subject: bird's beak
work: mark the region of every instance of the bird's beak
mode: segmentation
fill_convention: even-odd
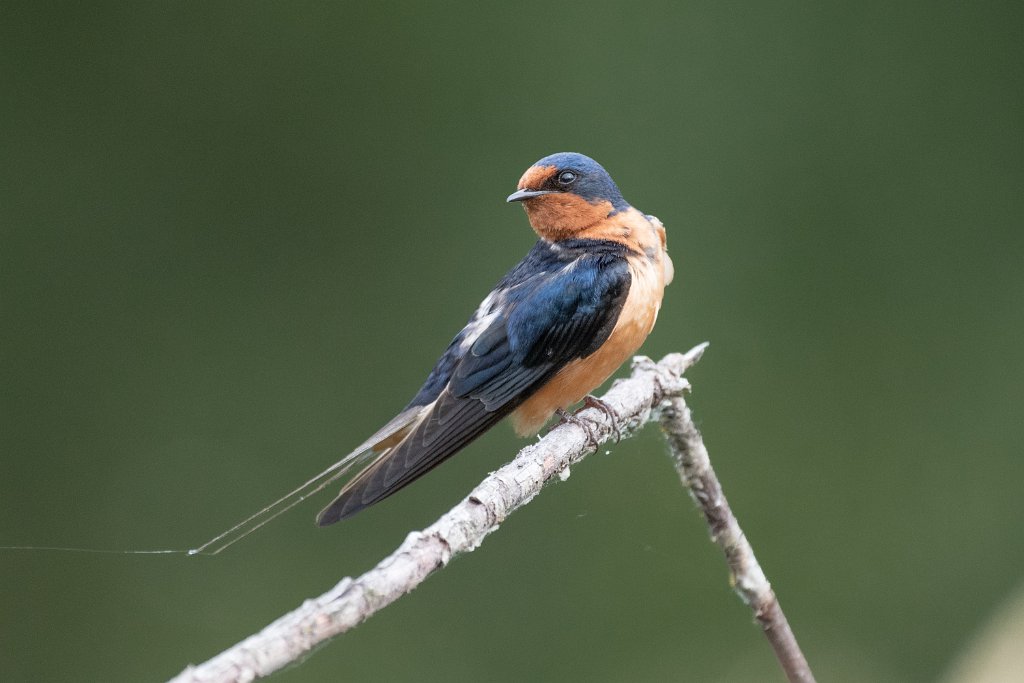
[[[550,190],[540,190],[520,189],[507,197],[507,202],[517,202],[543,195],[554,193],[556,191]]]

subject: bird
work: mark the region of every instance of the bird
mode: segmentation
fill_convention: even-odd
[[[573,151],[543,157],[525,171],[507,202],[521,204],[538,239],[526,256],[497,283],[444,351],[417,394],[401,412],[330,469],[338,473],[359,467],[334,500],[317,515],[318,526],[331,525],[387,498],[452,456],[508,416],[518,436],[536,434],[556,413],[568,419],[566,409],[585,399],[612,374],[640,347],[654,327],[662,303],[664,288],[673,280],[673,265],[666,248],[666,231],[660,220],[629,205],[607,171],[592,158]]]

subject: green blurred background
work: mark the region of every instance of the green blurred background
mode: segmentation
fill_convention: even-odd
[[[1024,380],[1024,94],[1021,3],[602,3],[572,4],[283,3],[5,4],[0,29],[0,544],[138,548],[193,547],[334,461],[403,406],[477,302],[534,241],[521,209],[503,202],[528,164],[553,151],[580,150],[605,164],[631,202],[665,221],[677,274],[645,353],[657,357],[710,339],[712,348],[692,374],[694,407],[727,493],[822,681],[929,681],[938,678],[1024,577],[1021,387]],[[493,681],[780,681],[768,646],[728,584],[724,564],[674,473],[656,428],[578,466],[469,555],[361,627],[279,676],[280,680]],[[215,558],[0,552],[0,677],[4,680],[160,680],[223,649],[347,575],[367,570],[413,530],[426,526],[522,445],[504,425],[401,495],[343,525],[317,530],[311,521],[325,494]]]

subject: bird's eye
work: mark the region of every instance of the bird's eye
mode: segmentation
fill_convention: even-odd
[[[577,178],[577,174],[571,171],[564,171],[559,174],[557,179],[559,184],[565,186],[571,185]]]

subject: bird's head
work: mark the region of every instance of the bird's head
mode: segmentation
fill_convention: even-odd
[[[508,202],[522,202],[532,226],[539,236],[550,241],[557,241],[575,236],[618,212],[629,208],[611,177],[603,167],[591,158],[578,153],[557,153],[540,159],[524,173],[518,184],[518,190],[507,198]]]

